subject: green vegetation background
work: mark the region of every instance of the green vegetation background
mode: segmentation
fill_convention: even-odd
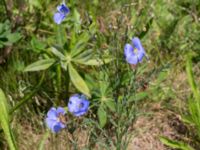
[[[142,95],[141,109],[151,103],[161,103],[163,109],[172,111],[176,114],[187,115],[192,108],[188,107],[188,99],[193,99],[192,91],[195,91],[191,84],[191,91],[187,80],[187,76],[185,67],[188,60],[193,64],[193,69],[195,81],[195,88],[199,83],[199,78],[200,72],[199,68],[200,52],[200,0],[156,0],[152,1],[144,0],[83,0],[77,1],[71,0],[66,3],[73,11],[75,7],[78,13],[70,13],[75,16],[70,16],[62,25],[63,31],[67,33],[67,39],[70,39],[70,30],[73,25],[69,23],[75,20],[78,27],[81,23],[80,30],[82,33],[90,31],[97,35],[89,39],[87,47],[95,49],[98,54],[103,52],[103,56],[107,56],[108,49],[114,51],[119,51],[121,59],[123,59],[123,46],[134,36],[139,37],[150,59],[150,63],[146,65],[140,65],[145,68],[144,75],[141,77],[145,83],[148,83],[147,91],[147,95]],[[73,88],[66,95],[67,86],[65,86],[66,81],[64,72],[61,76],[61,85],[57,86],[57,74],[52,71],[45,71],[45,79],[42,72],[23,73],[26,66],[38,60],[45,52],[49,45],[55,44],[58,29],[54,22],[52,17],[56,10],[56,6],[61,2],[48,0],[1,0],[0,5],[0,87],[6,95],[11,110],[16,107],[16,104],[23,103],[12,116],[12,125],[18,146],[22,149],[29,149],[30,146],[34,146],[32,141],[35,138],[43,139],[46,131],[43,121],[47,111],[52,105],[55,99],[65,99],[76,90]],[[189,125],[190,131],[188,136],[189,140],[184,141],[198,149],[199,143],[198,132],[195,136],[191,136],[196,130]],[[107,144],[100,136],[98,140],[96,139],[91,140],[87,147],[95,147],[95,142],[101,143],[102,147]],[[55,143],[61,142],[64,135],[56,139],[56,137],[51,137],[52,143],[48,145],[56,149]],[[3,132],[0,133],[0,146],[5,150],[7,146]],[[90,74],[91,68],[87,69],[82,66],[79,66],[81,76],[85,73]],[[28,137],[24,136],[23,130],[29,131],[35,135]],[[79,147],[75,143],[71,143],[72,146]],[[92,134],[100,134],[97,131],[95,130]],[[119,68],[125,65],[119,64]],[[194,96],[195,100],[200,97]],[[109,130],[109,126],[105,130]],[[105,133],[102,130],[101,134]]]

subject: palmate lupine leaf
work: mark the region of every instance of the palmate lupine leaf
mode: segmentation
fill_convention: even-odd
[[[51,52],[61,60],[64,60],[62,61],[66,60],[66,57],[55,47],[51,47]]]
[[[71,47],[71,56],[74,57],[75,57],[83,52],[88,44],[88,42],[90,38],[89,34],[86,32],[82,33],[79,37],[78,35],[78,42],[73,44]]]
[[[49,68],[49,67],[55,63],[55,59],[42,59],[44,60],[40,60],[33,63],[29,65],[25,68],[24,72],[36,71],[45,70]]]
[[[102,104],[98,109],[98,112],[97,113],[100,125],[102,128],[104,127],[107,121],[107,113],[104,108]]]
[[[85,82],[75,69],[72,65],[71,62],[68,66],[69,71],[69,75],[71,80],[74,85],[79,91],[83,93],[87,96],[90,97],[90,91],[86,83]]]
[[[10,150],[17,150],[17,147],[16,147],[12,132],[10,127],[9,120],[10,120],[9,118],[9,114],[8,110],[7,101],[4,93],[0,88],[0,109],[1,107],[0,112],[0,120],[1,128],[3,129],[5,136],[6,139],[8,143]]]

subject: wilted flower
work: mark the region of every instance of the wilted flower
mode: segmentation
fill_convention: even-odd
[[[68,103],[68,109],[72,114],[76,116],[80,116],[84,114],[88,111],[89,106],[89,102],[84,95],[75,94],[71,96]]]
[[[124,54],[127,62],[130,64],[136,65],[137,63],[142,61],[142,60],[145,55],[145,51],[141,43],[139,38],[135,37],[132,40],[132,45],[130,44],[126,44],[124,50]]]
[[[57,7],[57,11],[54,15],[54,22],[58,24],[59,24],[64,20],[66,16],[69,12],[69,8],[64,4],[66,3],[63,3]]]
[[[53,107],[48,111],[47,115],[47,119],[46,117],[45,121],[50,130],[55,133],[59,132],[61,129],[66,127],[65,122],[64,116],[66,112],[64,108],[60,107],[57,108],[57,109]]]

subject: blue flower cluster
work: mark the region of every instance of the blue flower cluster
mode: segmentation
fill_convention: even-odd
[[[144,49],[141,43],[139,38],[138,37],[134,37],[132,40],[132,45],[130,44],[126,44],[124,50],[124,54],[127,62],[132,65],[135,65],[142,61],[143,58],[146,54]],[[70,11],[68,7],[67,7],[65,3],[60,4],[62,5],[57,6],[57,11],[54,15],[54,22],[57,24],[61,24],[62,22]]]
[[[57,109],[54,107],[52,107],[48,112],[45,121],[48,127],[53,133],[57,133],[58,132],[62,129],[66,127],[65,115],[66,113],[65,109],[61,107],[58,107]],[[88,112],[89,106],[89,102],[84,95],[76,94],[70,97],[68,104],[68,108],[69,112],[70,112],[75,116],[81,116]]]
[[[56,133],[60,131],[61,129],[66,127],[64,120],[62,119],[66,113],[65,109],[61,107],[58,107],[57,109],[53,107],[48,111],[46,120],[45,120],[47,125],[51,130],[52,132]]]

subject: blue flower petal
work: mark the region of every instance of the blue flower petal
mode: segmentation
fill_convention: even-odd
[[[143,52],[139,52],[137,56],[138,58],[138,60],[140,63],[145,55],[145,53]]]
[[[137,63],[141,62],[143,58],[145,55],[145,51],[141,43],[139,38],[135,37],[132,40],[133,46],[129,44],[126,44],[124,49],[124,53],[126,60],[128,63],[136,65]],[[134,49],[137,49],[137,52],[134,51]]]
[[[126,43],[124,50],[124,54],[126,58],[128,57],[132,57],[134,55],[133,50],[134,50],[132,46],[133,45],[127,44]]]
[[[64,20],[66,15],[63,13],[62,13],[59,12],[55,13],[53,18],[55,23],[59,24]]]
[[[87,100],[82,100],[81,104],[80,105],[79,103],[79,111],[85,111],[86,112],[88,110],[89,106],[89,101]],[[81,107],[80,106],[81,105]]]
[[[139,61],[138,57],[135,55],[136,56],[128,57],[127,56],[126,60],[128,63],[136,65]]]
[[[66,113],[64,109],[65,108],[59,107],[57,109],[53,107],[48,111],[47,116],[47,118],[45,120],[46,124],[51,131],[55,133],[59,132],[61,129],[66,127],[66,125],[62,122],[61,121],[59,118],[59,114],[61,113],[63,115]]]
[[[58,116],[60,114],[65,115],[66,113],[66,112],[64,108],[60,107],[58,107],[56,111]]]
[[[65,15],[69,13],[69,8],[64,4],[62,4],[57,7],[58,12],[62,13],[66,14]]]
[[[58,124],[56,124],[51,128],[52,132],[57,133],[63,128],[59,125],[61,124],[56,123]]]
[[[86,96],[82,94],[78,96],[81,98],[79,99],[86,100],[87,100]]]
[[[132,41],[134,48],[136,48],[140,51],[145,52],[143,47],[139,38],[135,37],[132,39]]]
[[[76,93],[76,95],[71,96],[68,103],[68,108],[69,112],[73,113],[73,112],[77,111],[78,107],[77,109],[77,102],[79,101],[79,97]]]
[[[132,39],[132,41],[134,46],[138,51],[137,58],[138,56],[138,61],[141,62],[143,57],[145,56],[145,51],[143,47],[139,38],[135,37]]]
[[[58,122],[58,123],[61,128],[65,128],[67,126],[61,122]]]
[[[48,118],[55,119],[57,118],[57,115],[56,108],[53,107],[48,111],[47,116]]]
[[[52,119],[50,118],[46,118],[45,120],[46,124],[48,127],[48,128],[52,129],[52,128],[57,121],[57,120]]]
[[[78,117],[85,114],[87,112],[83,111],[78,111],[80,112],[76,112],[73,114],[77,117]]]
[[[71,96],[69,100],[68,107],[69,111],[75,115],[75,116],[79,116],[85,114],[88,110],[89,106],[89,102],[84,95],[74,94],[76,95]]]

